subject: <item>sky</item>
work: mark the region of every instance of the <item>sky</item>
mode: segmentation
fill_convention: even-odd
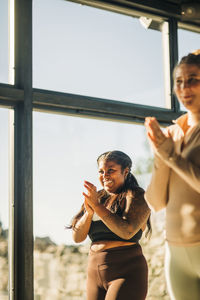
[[[34,0],[33,5],[33,87],[39,88],[133,103],[147,104],[164,107],[165,103],[164,98],[162,43],[162,37],[160,32],[143,28],[138,19],[85,6],[61,0]],[[72,116],[33,112],[33,191],[34,213],[34,236],[49,236],[55,243],[73,244],[70,230],[64,230],[65,225],[69,224],[72,217],[79,209],[83,200],[82,194],[84,178],[89,180],[100,188],[98,181],[96,159],[103,152],[116,149],[126,152],[133,160],[133,174],[138,163],[143,163],[151,154],[147,147],[146,136],[144,126],[140,125],[83,118]],[[9,110],[0,108],[0,188],[1,192],[0,203],[0,219],[6,228],[8,224],[9,173],[8,152]],[[0,39],[1,43],[0,52],[0,82],[8,83],[8,36],[7,0],[0,0]],[[193,33],[179,30],[179,52],[181,56],[199,47],[200,43],[200,35]],[[148,182],[147,178],[137,177],[144,189]]]

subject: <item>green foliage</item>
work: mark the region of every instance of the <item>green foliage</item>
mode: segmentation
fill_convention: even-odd
[[[146,158],[140,158],[136,161],[136,165],[134,169],[134,174],[139,175],[145,174],[147,173],[151,173],[153,168],[153,157],[150,157]]]
[[[148,141],[146,137],[143,144],[146,154],[146,156],[144,157],[138,158],[136,162],[134,170],[134,174],[139,175],[150,173],[152,172],[153,166],[153,162],[154,160],[151,149],[150,148],[149,142]],[[143,135],[146,136],[146,134]]]

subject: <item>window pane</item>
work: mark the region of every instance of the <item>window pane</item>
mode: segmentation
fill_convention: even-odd
[[[179,53],[179,60],[184,56],[193,51],[200,48],[200,34],[190,31],[182,29],[179,29],[178,32],[178,41],[179,49],[178,47]],[[186,111],[186,108],[181,104],[180,106],[181,110]]]
[[[8,209],[8,109],[0,109],[0,139],[1,143],[0,152],[0,189],[1,193],[0,198],[0,300],[6,300],[9,298],[8,295],[8,222],[8,214],[9,216]]]
[[[149,181],[150,176],[151,154],[143,125],[127,124],[74,117],[48,114],[34,112],[33,142],[34,148],[34,158],[33,162],[34,170],[34,234],[35,238],[34,247],[34,272],[35,300],[85,300],[85,291],[87,260],[87,254],[89,246],[89,240],[75,245],[71,237],[71,230],[65,229],[65,225],[69,225],[72,217],[78,212],[83,201],[82,191],[84,178],[90,181],[99,188],[96,159],[103,152],[116,149],[124,151],[132,158],[133,164],[132,171],[136,176],[141,186],[145,188]],[[163,286],[156,294],[161,299],[163,294],[166,294],[163,271],[155,275],[155,269],[157,264],[163,267],[164,248],[163,225],[159,232],[153,229],[153,235],[151,239],[152,247],[156,259],[156,266],[152,261],[152,254],[149,250],[151,246],[147,240],[143,248],[148,259],[150,276],[149,299],[154,299],[155,294],[154,281]],[[159,224],[163,224],[164,217],[159,219]]]
[[[179,59],[183,56],[188,54],[188,53],[200,48],[200,33],[197,33],[190,31],[182,29],[179,29],[178,32],[178,41],[179,49],[178,47],[179,53]]]
[[[0,51],[0,83],[8,83],[8,0],[1,0],[0,3],[0,46],[1,44]]]
[[[139,21],[139,19],[66,1],[58,0],[35,0],[33,10],[33,60],[34,64],[33,71],[33,79],[34,87],[108,99],[164,107],[165,103],[164,98],[164,82],[162,48],[162,32],[144,28]]]

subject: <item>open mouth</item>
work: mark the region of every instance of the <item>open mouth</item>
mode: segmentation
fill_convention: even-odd
[[[110,180],[106,180],[102,182],[105,184],[103,185],[110,185],[114,182]]]
[[[186,95],[188,96],[183,96],[182,99],[182,101],[184,105],[188,105],[192,104],[193,100],[193,96],[191,95]]]
[[[182,96],[183,100],[189,100],[193,98],[193,95],[184,95]]]
[[[188,99],[183,99],[183,104],[189,105],[193,103],[192,98],[186,98]]]

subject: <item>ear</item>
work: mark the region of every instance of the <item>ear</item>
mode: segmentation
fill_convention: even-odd
[[[130,170],[127,166],[124,170],[124,174],[125,178],[126,178]]]

